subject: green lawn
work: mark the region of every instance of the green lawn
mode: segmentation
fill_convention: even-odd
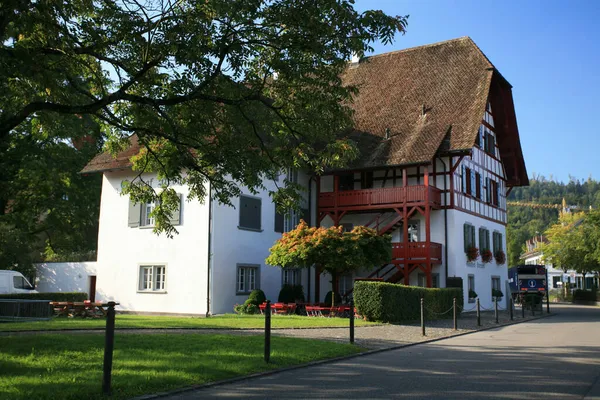
[[[263,336],[185,334],[117,335],[115,341],[113,372],[113,398],[118,400],[195,384],[200,384],[311,361],[356,353],[363,350],[353,345],[294,338],[272,337],[272,363],[266,364],[263,360]],[[3,336],[0,341],[0,398],[4,400],[13,399],[101,399],[102,369],[104,334],[78,335],[41,334],[30,336]]]
[[[176,317],[162,316],[147,316],[124,314],[116,314],[116,328],[175,328],[224,329],[255,328],[264,328],[264,315],[244,315],[228,314],[205,318]],[[37,330],[84,329],[105,327],[106,321],[101,319],[66,318],[62,317],[48,321],[0,323],[0,331]],[[272,320],[272,328],[331,327],[346,327],[350,324],[348,318],[323,318],[299,316],[293,316],[273,315]],[[355,320],[356,326],[373,325],[371,323],[360,320]]]

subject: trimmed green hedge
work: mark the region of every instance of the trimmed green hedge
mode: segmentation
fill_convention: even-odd
[[[387,322],[393,322],[412,321],[420,319],[420,298],[424,298],[426,319],[452,318],[453,314],[451,309],[456,296],[458,309],[462,311],[463,303],[462,290],[457,288],[434,289],[400,285],[382,282],[356,281],[354,287],[354,300],[358,313],[370,321]]]
[[[590,301],[594,302],[597,301],[597,293],[595,290],[593,291],[578,289],[574,291],[573,296],[573,301]]]
[[[40,300],[47,300],[65,302],[82,302],[88,299],[88,294],[84,292],[56,292],[52,293],[31,293],[9,294],[4,294],[0,295],[0,299],[17,299]]]

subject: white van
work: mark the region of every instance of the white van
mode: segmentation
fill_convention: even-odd
[[[0,294],[7,294],[30,293],[38,293],[33,286],[29,282],[20,272],[8,270],[0,270]]]

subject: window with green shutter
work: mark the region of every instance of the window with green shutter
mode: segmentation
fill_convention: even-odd
[[[238,228],[257,231],[261,231],[261,199],[244,195],[240,195],[240,199],[239,220],[239,224]]]
[[[468,249],[472,247],[476,247],[475,238],[475,228],[473,225],[465,223],[464,226],[464,251],[468,253]]]

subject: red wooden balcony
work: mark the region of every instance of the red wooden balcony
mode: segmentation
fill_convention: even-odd
[[[362,210],[388,208],[400,207],[406,204],[413,205],[424,205],[426,200],[426,195],[429,191],[429,203],[434,207],[439,207],[441,204],[441,190],[433,186],[417,185],[412,186],[372,189],[368,189],[328,192],[323,192],[319,194],[319,208],[321,211],[334,210],[336,209],[340,211],[349,210]]]
[[[440,263],[442,262],[442,244],[431,242],[429,247],[426,242],[411,242],[407,243],[407,248],[405,248],[405,243],[392,243],[392,260],[403,260],[407,257],[409,261],[417,261],[421,260],[425,261],[429,253],[432,261]]]

